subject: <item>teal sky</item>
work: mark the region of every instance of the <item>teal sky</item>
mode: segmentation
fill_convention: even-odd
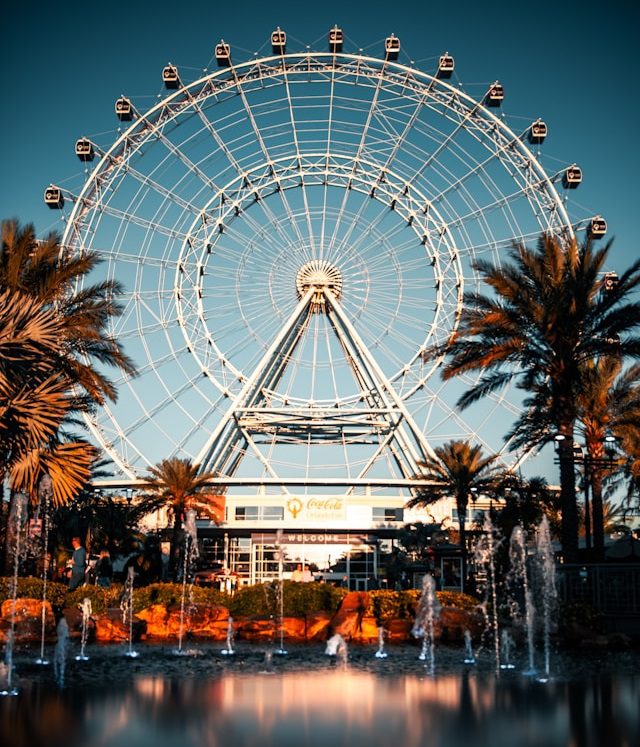
[[[516,6],[509,2],[476,3],[465,0],[453,3],[327,2],[316,4],[281,2],[213,3],[187,0],[169,5],[146,0],[93,5],[72,0],[64,3],[8,2],[0,13],[4,32],[0,52],[4,83],[0,146],[0,215],[35,223],[38,234],[63,229],[58,213],[46,209],[41,196],[47,184],[72,182],[83,169],[72,150],[78,137],[117,131],[113,103],[122,94],[129,96],[142,108],[153,105],[162,91],[160,72],[167,61],[190,71],[213,69],[213,46],[222,37],[232,45],[235,60],[250,58],[254,52],[267,53],[270,32],[278,25],[288,32],[290,49],[325,48],[327,30],[337,22],[346,34],[345,50],[380,55],[384,38],[392,32],[402,39],[401,63],[412,61],[426,73],[434,70],[438,56],[447,50],[455,57],[458,79],[467,93],[480,99],[488,84],[497,79],[505,86],[504,111],[513,125],[521,117],[522,129],[537,116],[546,121],[551,132],[545,144],[543,164],[550,171],[575,162],[583,168],[584,183],[568,196],[571,216],[604,215],[615,242],[611,255],[611,269],[622,269],[638,256],[636,218],[640,164],[638,143],[638,80],[640,69],[636,47],[640,16],[638,5],[619,0],[607,3],[581,2],[526,3]],[[555,480],[555,468],[544,459],[540,468]]]

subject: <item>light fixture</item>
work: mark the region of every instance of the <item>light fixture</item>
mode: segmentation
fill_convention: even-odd
[[[557,433],[554,437],[554,440],[560,442],[558,441],[562,441],[566,440],[566,436],[565,435],[561,433]]]

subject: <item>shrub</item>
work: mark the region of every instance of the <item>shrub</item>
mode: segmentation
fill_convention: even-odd
[[[119,606],[123,592],[123,586],[119,584],[114,584],[107,588],[94,585],[85,585],[78,588],[71,592],[67,592],[64,604],[67,607],[79,607],[86,597],[91,601],[91,606],[92,614],[100,614],[105,612],[110,608]]]
[[[309,583],[301,583],[285,581],[283,589],[284,594],[283,605],[284,616],[299,616],[318,611],[335,612],[346,593],[345,589],[339,589],[327,584]],[[237,590],[230,602],[230,611],[233,616],[270,616],[279,614],[279,591],[277,582],[241,587]]]
[[[133,610],[137,612],[156,604],[161,604],[167,608],[181,604],[183,585],[175,583],[158,583],[134,589],[133,596]],[[207,604],[213,606],[229,606],[229,598],[225,593],[213,588],[206,588],[195,586],[187,586],[187,596],[189,601],[198,604]]]
[[[435,593],[442,606],[447,606],[459,608],[465,610],[473,610],[478,606],[479,602],[475,597],[458,591],[440,591]]]
[[[21,598],[42,599],[42,588],[43,584],[42,579],[33,577],[19,577],[17,585],[17,597]],[[47,582],[47,600],[51,603],[52,607],[62,608],[65,604],[65,599],[68,592],[67,585],[55,582]],[[12,593],[13,579],[8,577],[0,578],[0,603],[10,598]]]

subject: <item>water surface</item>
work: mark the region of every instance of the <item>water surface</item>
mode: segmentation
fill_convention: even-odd
[[[288,747],[384,745],[391,747],[521,747],[528,745],[551,747],[637,747],[640,743],[640,657],[637,653],[555,657],[553,674],[547,683],[522,673],[525,661],[518,661],[516,670],[496,672],[488,652],[474,667],[464,666],[462,650],[438,648],[435,676],[429,675],[415,647],[388,647],[388,659],[375,659],[375,648],[351,648],[346,666],[325,655],[323,646],[294,647],[286,657],[265,657],[265,649],[240,645],[234,656],[222,656],[220,646],[194,646],[193,656],[176,656],[169,646],[136,646],[141,656],[132,660],[123,657],[124,648],[88,646],[89,662],[68,661],[63,688],[58,684],[50,667],[36,667],[24,652],[16,656],[17,696],[0,698],[0,743],[5,747]]]

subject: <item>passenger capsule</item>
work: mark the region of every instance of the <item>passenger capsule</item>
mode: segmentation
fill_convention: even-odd
[[[455,67],[454,58],[447,53],[443,54],[445,55],[440,56],[439,61],[437,75],[438,78],[446,79],[451,78],[453,72]]]
[[[531,144],[542,144],[548,133],[548,129],[546,123],[539,119],[532,123],[528,133],[528,139]]]
[[[619,282],[619,275],[615,272],[607,272],[604,276],[602,287],[605,292],[609,292],[615,289]]]
[[[601,238],[606,235],[607,231],[607,224],[604,218],[600,216],[594,216],[590,221],[587,231],[589,237],[593,239],[597,239]]]
[[[46,205],[51,209],[61,209],[64,204],[64,200],[61,189],[51,184],[44,192],[44,200]]]
[[[130,100],[125,97],[120,97],[115,104],[115,111],[117,116],[120,121],[131,121],[133,114],[133,108]]]
[[[273,54],[286,54],[286,33],[278,27],[271,35],[271,40],[272,50]]]
[[[75,154],[82,162],[93,161],[95,154],[92,142],[86,138],[77,139],[75,146]]]
[[[503,86],[498,82],[496,82],[490,86],[485,97],[485,103],[490,107],[499,107],[504,99],[504,91]]]
[[[177,68],[174,66],[169,64],[163,68],[162,75],[162,79],[164,84],[167,89],[178,89],[181,84]]]
[[[218,66],[222,67],[231,65],[230,50],[230,45],[221,40],[221,42],[216,45],[215,50],[215,57],[217,61]]]
[[[563,175],[562,181],[564,189],[576,189],[582,181],[582,171],[577,165],[573,164],[566,169]]]
[[[392,34],[391,36],[386,38],[385,43],[385,55],[386,59],[394,61],[398,59],[399,54],[400,50],[400,42],[399,38]]]
[[[342,29],[336,26],[329,31],[328,39],[329,51],[332,53],[341,53],[343,48],[343,43],[344,37]]]

